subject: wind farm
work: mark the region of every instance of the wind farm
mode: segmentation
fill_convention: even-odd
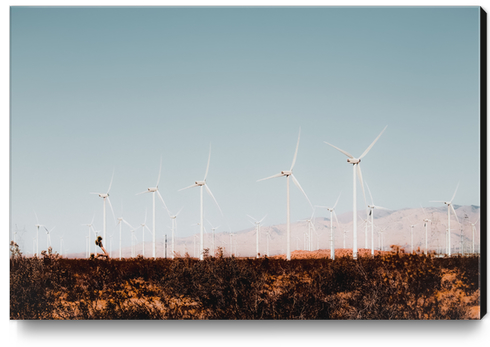
[[[485,140],[481,128],[479,50],[479,15],[477,8],[364,9],[334,8],[154,8],[107,8],[107,13],[97,9],[45,8],[46,21],[39,22],[40,8],[13,8],[12,12],[12,43],[11,154],[9,238],[13,273],[20,274],[12,283],[22,288],[21,268],[42,264],[56,279],[56,268],[69,276],[55,284],[57,293],[67,293],[72,286],[81,286],[79,298],[61,296],[76,309],[57,312],[54,306],[23,311],[22,303],[14,304],[17,319],[145,319],[234,319],[439,319],[476,319],[480,255],[486,251],[486,200],[481,191],[484,174],[480,149]],[[406,311],[382,309],[373,292],[380,287],[387,301],[391,290],[430,282],[430,293],[407,291],[403,300]],[[452,301],[441,306],[433,301],[449,281],[456,292],[459,279],[469,286],[467,305],[457,311]],[[409,310],[415,299],[414,294],[427,299],[419,309]],[[355,296],[366,290],[375,305]],[[88,297],[99,290],[100,308]],[[309,297],[313,306],[303,311],[296,304],[308,305]],[[39,48],[38,58],[32,56],[32,47]],[[392,42],[394,34],[403,44]]]

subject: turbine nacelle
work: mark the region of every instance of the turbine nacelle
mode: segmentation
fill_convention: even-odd
[[[361,160],[361,159],[352,158],[348,158],[347,161],[348,163],[353,164],[359,164]]]
[[[109,193],[104,193],[106,194],[102,193],[98,193],[99,197],[104,198],[105,198],[109,197]]]
[[[154,192],[158,191],[158,187],[150,187],[152,188],[148,188],[148,192]]]
[[[206,182],[204,181],[195,181],[195,184],[198,186],[202,186],[206,184]]]
[[[287,170],[285,171],[281,171],[281,174],[287,176],[288,176],[292,175],[292,171],[291,170]]]

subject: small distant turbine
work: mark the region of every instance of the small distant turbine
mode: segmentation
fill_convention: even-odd
[[[356,170],[359,177],[365,201],[365,194],[364,190],[361,170],[360,165],[361,160],[371,149],[380,137],[387,127],[387,125],[378,136],[371,144],[361,155],[359,158],[355,158],[347,152],[329,143],[325,142],[327,144],[336,149],[348,157],[347,162],[353,165],[353,258],[357,259],[358,248],[357,241],[357,206],[356,201],[357,197],[356,184]]]
[[[170,211],[169,213],[172,223],[171,229],[172,233],[171,254],[171,258],[174,259],[175,255],[175,238],[174,233],[177,227],[177,217],[180,213],[182,211],[183,207],[174,215],[170,214]]]
[[[223,213],[209,187],[206,181],[207,176],[209,168],[211,153],[211,144],[210,147],[208,161],[207,166],[204,178],[202,181],[196,181],[193,185],[180,189],[179,191],[194,187],[200,187],[200,237],[201,241],[200,254],[200,260],[204,260],[204,228],[203,217],[204,213],[203,208],[203,186],[205,188],[216,204],[222,216]]]
[[[42,227],[46,228],[45,227],[44,225],[39,224],[39,221],[36,212],[34,212],[36,218],[36,222],[35,226],[37,230],[36,241],[36,255],[39,256],[39,228]]]
[[[273,178],[285,176],[287,177],[287,229],[286,227],[287,233],[286,237],[287,239],[287,245],[286,256],[287,260],[291,260],[291,247],[290,242],[291,242],[290,219],[290,209],[289,178],[291,177],[294,183],[300,190],[306,198],[310,206],[313,207],[308,197],[295,177],[292,172],[297,156],[300,138],[301,128],[299,132],[298,139],[296,149],[291,167],[289,170],[282,171],[278,174],[258,180],[261,181]]]
[[[114,220],[114,224],[116,224],[115,219],[115,215],[109,197],[109,192],[111,188],[113,180],[114,174],[114,170],[113,172],[109,187],[106,193],[98,193],[92,192],[89,194],[95,194],[102,198],[103,198],[103,240],[106,240],[106,200],[108,202],[112,212]]]
[[[335,217],[335,219],[338,225],[339,225],[339,223],[335,212],[335,208],[337,205],[341,195],[341,193],[340,193],[333,207],[322,206],[318,206],[316,207],[327,209],[330,213],[330,247],[332,258],[332,260],[335,260],[334,237],[333,230],[333,217]],[[345,247],[345,235],[344,237],[344,249]]]
[[[428,217],[425,210],[422,206],[420,203],[420,205],[421,207],[424,215],[424,219],[423,219],[425,230],[425,255],[429,254],[428,253],[428,234],[427,227],[429,222],[431,222],[431,221]]]
[[[371,255],[374,256],[374,211],[375,209],[382,210],[389,210],[389,209],[382,207],[374,205],[374,202],[368,185],[366,181],[366,186],[371,199],[371,205],[366,206],[370,209],[370,211],[369,215],[371,216]]]
[[[158,189],[159,181],[160,181],[162,164],[162,158],[160,161],[160,167],[156,185],[155,187],[150,187],[146,189],[148,190],[135,194],[138,195],[146,193],[154,193],[152,194],[153,202],[153,230],[152,232],[153,238],[152,255],[155,260],[156,258],[156,225],[155,204],[155,193],[157,194],[167,212],[170,214],[170,213]]]
[[[80,225],[88,226],[88,243],[86,249],[86,257],[89,258],[90,256],[90,233],[92,229],[93,231],[94,226],[93,222],[94,222],[95,217],[95,213],[91,222],[92,223],[86,224],[82,224]]]
[[[146,224],[147,216],[147,211],[145,211],[145,218],[144,223],[143,223],[137,228],[135,229],[137,230],[141,228],[142,230],[142,254],[144,258],[145,256],[145,229],[152,233],[152,232],[148,227]]]
[[[473,223],[470,222],[470,223],[472,227],[472,252],[474,255],[475,251],[475,235],[476,225],[478,222],[480,218],[479,216],[478,219]]]
[[[251,223],[256,226],[256,258],[259,258],[259,239],[260,229],[260,225],[265,218],[266,218],[267,214],[259,221],[253,217],[249,215],[246,215],[250,218],[254,220],[255,221]]]
[[[457,191],[459,187],[459,182],[454,193],[450,201],[429,201],[432,202],[441,202],[447,205],[448,207],[448,220],[446,236],[447,249],[446,249],[448,256],[451,256],[451,238],[450,217],[450,211],[452,210],[456,219],[459,225],[459,220],[454,209],[452,202],[454,199]]]
[[[212,256],[215,256],[216,251],[215,244],[215,231],[221,226],[214,227],[208,220],[208,224],[211,226],[212,234]]]

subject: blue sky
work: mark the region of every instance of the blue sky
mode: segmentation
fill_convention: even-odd
[[[371,188],[375,204],[394,209],[437,205],[428,201],[450,199],[459,181],[460,185],[454,203],[460,205],[480,205],[479,38],[479,7],[421,8],[11,8],[11,122],[11,226],[26,227],[26,251],[31,252],[36,210],[40,223],[56,228],[51,239],[56,249],[62,234],[69,252],[84,251],[86,228],[80,224],[89,223],[95,213],[95,228],[102,230],[102,199],[88,193],[106,191],[114,169],[115,174],[110,196],[116,214],[135,226],[143,222],[146,210],[151,225],[151,195],[134,195],[155,184],[161,156],[163,161],[160,191],[173,213],[180,209],[178,236],[188,236],[198,231],[190,225],[199,221],[199,189],[178,190],[204,177],[210,142],[213,148],[207,181],[224,214],[223,218],[211,198],[205,194],[204,205],[206,218],[221,229],[236,231],[251,227],[246,214],[259,218],[266,214],[265,225],[286,222],[286,178],[255,182],[290,168],[300,127],[301,137],[294,173],[314,205],[332,205],[341,191],[337,214],[352,211],[352,169],[343,155],[323,142],[327,141],[358,157],[387,124],[388,128],[361,163],[364,178]],[[311,209],[299,191],[291,185],[291,221],[310,216]],[[169,232],[170,220],[157,200],[157,239]],[[362,208],[362,195],[358,189],[358,209]],[[45,235],[40,236],[40,246],[45,245]],[[326,216],[325,211],[317,211],[316,216]],[[108,223],[109,234],[116,229]]]

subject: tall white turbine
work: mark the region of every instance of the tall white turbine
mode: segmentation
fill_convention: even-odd
[[[135,194],[138,195],[146,193],[154,193],[152,194],[153,206],[153,220],[152,218],[153,226],[153,232],[152,230],[153,238],[152,255],[155,260],[156,256],[156,225],[155,204],[155,193],[156,193],[161,201],[167,212],[167,213],[171,214],[170,213],[158,189],[159,181],[160,181],[162,164],[162,158],[160,161],[160,167],[156,185],[155,187],[150,187],[146,189],[148,190]]]
[[[358,248],[357,241],[357,207],[356,200],[357,196],[356,185],[356,171],[359,176],[360,181],[365,201],[365,194],[363,185],[362,174],[360,167],[360,163],[362,158],[366,155],[377,141],[386,129],[387,125],[378,136],[371,144],[361,155],[359,158],[355,158],[347,152],[329,143],[325,142],[327,144],[336,149],[348,157],[347,162],[353,165],[353,258],[357,259]]]
[[[447,205],[448,209],[448,221],[446,235],[446,245],[447,243],[446,250],[448,256],[451,256],[451,238],[450,217],[450,211],[452,210],[456,219],[459,225],[459,220],[453,207],[452,202],[454,199],[459,186],[459,182],[453,195],[453,196],[450,201],[429,201],[432,202],[441,202]]]
[[[271,227],[269,227],[269,228],[266,232],[266,237],[267,235],[266,242],[266,256],[269,257],[270,255],[269,248],[269,244],[271,236]]]
[[[250,218],[254,220],[255,221],[251,223],[256,226],[256,258],[259,258],[259,239],[260,229],[260,225],[265,218],[266,218],[267,214],[260,220],[257,220],[253,217],[249,215],[246,215]]]
[[[301,128],[299,132],[297,144],[296,149],[291,167],[289,170],[282,171],[278,174],[258,180],[261,181],[273,178],[279,177],[286,176],[287,180],[287,210],[286,208],[287,216],[287,245],[286,256],[287,260],[291,260],[291,244],[290,246],[291,241],[290,222],[290,209],[289,178],[291,177],[294,183],[300,190],[303,193],[311,207],[314,208],[309,199],[296,178],[295,177],[292,172],[297,156],[300,138]]]
[[[335,260],[334,237],[333,230],[333,219],[334,217],[339,227],[339,223],[335,212],[335,208],[337,205],[341,195],[341,193],[340,193],[333,207],[322,206],[318,206],[316,207],[327,209],[330,213],[330,248],[332,260]],[[344,236],[344,249],[345,247],[345,234]]]
[[[208,161],[206,170],[203,181],[196,181],[193,185],[180,189],[179,191],[194,187],[200,187],[200,239],[201,243],[200,248],[200,255],[199,259],[202,260],[204,259],[204,225],[203,220],[204,216],[203,203],[203,186],[212,198],[216,204],[222,216],[223,213],[209,187],[206,181],[207,176],[209,168],[211,153],[211,144],[210,146]]]
[[[112,212],[114,220],[114,224],[116,224],[115,220],[116,220],[114,212],[109,197],[109,191],[110,191],[113,180],[114,174],[114,170],[113,172],[109,187],[106,193],[98,193],[92,192],[89,194],[95,194],[102,198],[103,198],[103,239],[105,243],[106,241],[106,200],[108,202]]]
[[[171,250],[171,258],[174,259],[175,257],[175,236],[174,234],[177,227],[177,217],[180,213],[182,211],[183,207],[174,215],[169,212],[169,215],[172,223],[171,228],[172,233]]]
[[[479,216],[476,221],[473,223],[470,222],[470,223],[472,227],[472,252],[474,255],[475,251],[475,235],[476,225],[478,222],[480,218]]]
[[[425,210],[422,206],[420,203],[420,205],[421,207],[424,215],[424,219],[423,219],[425,230],[425,255],[429,254],[428,253],[428,234],[427,227],[429,222],[432,220],[428,219],[428,216]]]
[[[371,205],[366,206],[370,209],[369,215],[371,216],[371,222],[370,220],[371,228],[371,255],[374,256],[374,211],[375,209],[382,210],[390,210],[388,209],[380,206],[376,206],[375,204],[368,185],[366,181],[366,186],[371,199]]]

